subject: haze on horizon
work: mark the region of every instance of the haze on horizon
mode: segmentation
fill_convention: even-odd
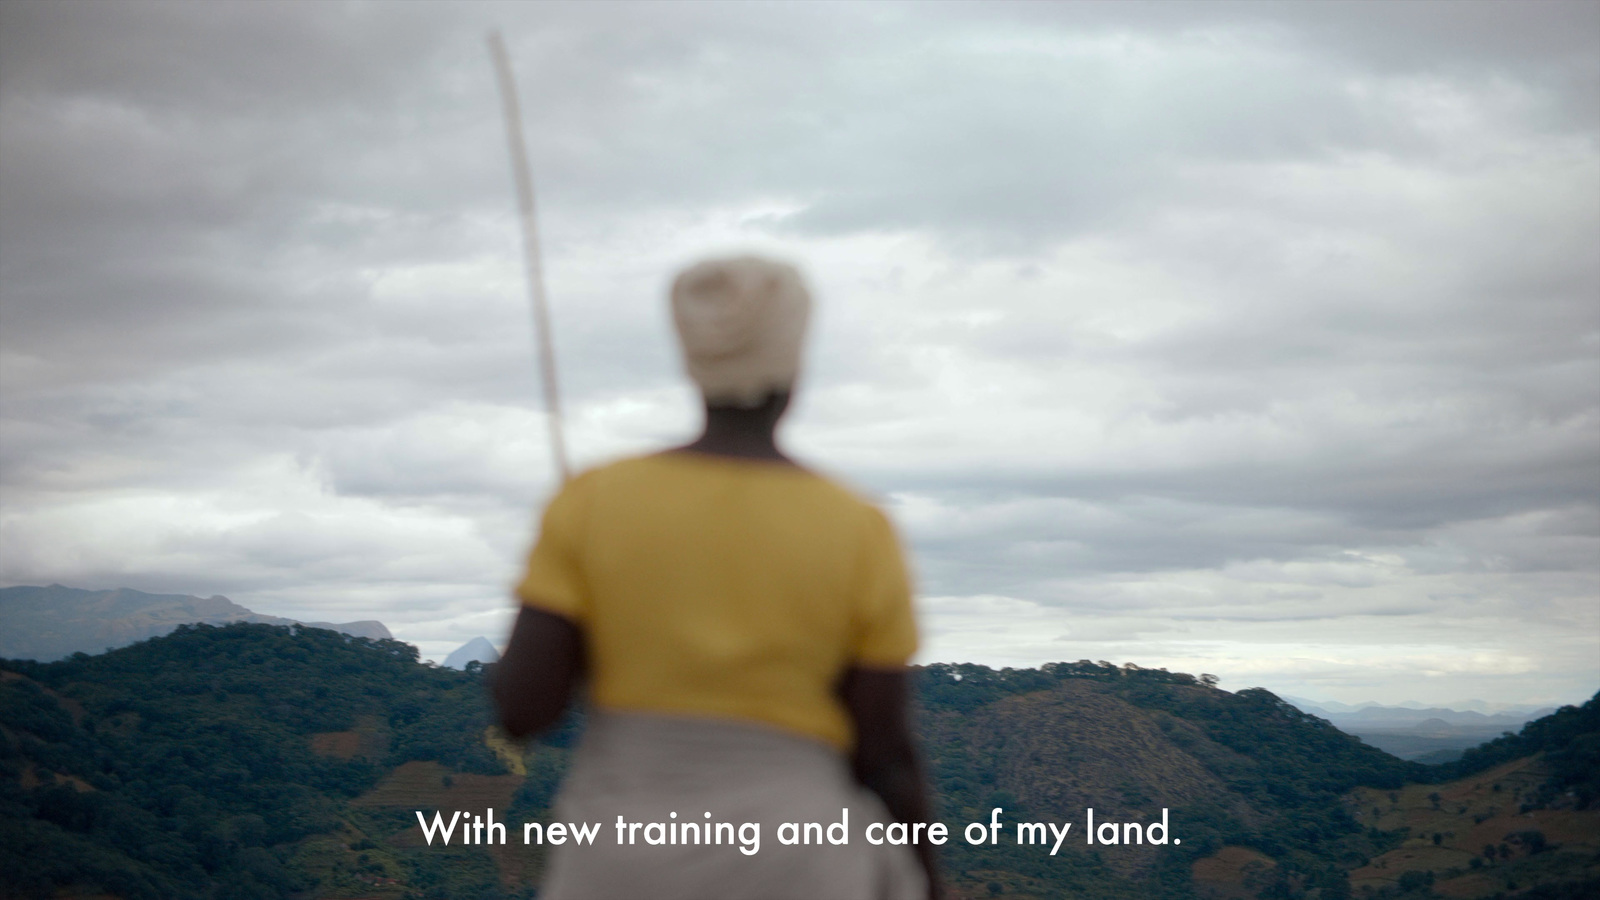
[[[585,465],[687,439],[697,424],[696,398],[679,372],[663,295],[675,269],[710,252],[751,248],[799,261],[819,300],[808,367],[786,435],[796,454],[882,500],[914,553],[927,660],[1022,666],[1083,658],[1171,668],[1321,701],[1579,703],[1600,688],[1600,6],[1592,3],[572,4],[157,3],[0,5],[0,582],[225,596],[260,613],[326,622],[376,618],[435,660],[478,634],[502,641],[511,611],[507,593],[553,480],[539,404],[502,127],[483,36],[504,30],[524,94],[572,454]]]

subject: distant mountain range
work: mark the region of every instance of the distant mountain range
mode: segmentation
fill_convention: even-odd
[[[1516,732],[1526,723],[1554,712],[1554,708],[1511,707],[1487,714],[1476,709],[1463,710],[1416,705],[1388,706],[1371,703],[1354,706],[1337,703],[1319,703],[1301,698],[1284,697],[1302,711],[1326,720],[1344,732],[1357,736],[1367,743],[1403,759],[1432,764],[1448,762],[1460,757],[1463,751],[1509,732]],[[1466,701],[1480,709],[1493,708],[1483,701]]]
[[[1283,699],[1304,710],[1314,707],[1331,713],[1342,714],[1355,713],[1368,708],[1398,709],[1418,711],[1443,708],[1455,711],[1470,711],[1486,715],[1503,714],[1526,714],[1536,717],[1555,707],[1537,705],[1494,702],[1477,699],[1457,699],[1444,704],[1427,704],[1415,701],[1404,701],[1386,704],[1370,700],[1355,704],[1350,704],[1328,700],[1311,700],[1284,694]]]
[[[168,633],[181,624],[206,623],[216,625],[239,622],[279,625],[297,624],[297,620],[257,613],[220,595],[204,598],[187,595],[150,594],[125,588],[100,591],[82,590],[54,584],[45,587],[23,586],[0,588],[0,658],[25,659],[49,662],[80,652],[95,654]],[[346,623],[306,622],[302,624],[375,640],[393,637],[380,621],[367,620]]]
[[[179,624],[240,622],[279,625],[295,624],[297,620],[257,613],[220,595],[204,598],[188,595],[152,594],[125,588],[95,592],[54,584],[46,587],[24,586],[0,588],[0,658],[55,661],[79,652],[94,654],[172,632]],[[1415,702],[1389,706],[1371,702],[1355,705],[1285,696],[1293,706],[1404,760],[1433,764],[1454,761],[1465,751],[1552,712],[1552,708],[1514,707],[1477,700],[1460,701],[1459,708],[1427,707]],[[462,670],[472,661],[487,664],[498,661],[498,653],[490,641],[479,636],[453,651],[443,665]],[[303,624],[376,640],[393,637],[381,622],[371,620],[343,623],[307,622]]]
[[[447,656],[443,665],[452,669],[464,670],[469,663],[476,662],[487,665],[499,661],[499,653],[491,642],[483,636],[478,636],[467,642]]]

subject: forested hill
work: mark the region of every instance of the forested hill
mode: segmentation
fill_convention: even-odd
[[[397,641],[360,639],[321,629],[253,625],[181,626],[171,634],[95,656],[78,655],[50,664],[6,662],[0,700],[0,804],[0,895],[53,896],[53,886],[96,885],[127,899],[288,897],[326,882],[353,888],[386,876],[351,865],[329,869],[304,856],[308,839],[347,832],[349,805],[395,767],[412,760],[434,760],[453,772],[501,773],[505,769],[481,738],[488,715],[480,676],[419,664],[416,648]],[[371,723],[352,753],[316,736],[338,734]]]
[[[48,663],[0,661],[0,897],[51,897],[64,890],[128,898],[531,898],[543,864],[538,848],[423,847],[414,818],[416,809],[496,810],[507,821],[532,821],[544,816],[580,722],[571,721],[545,741],[518,750],[493,737],[480,667],[461,672],[420,663],[410,645],[307,628],[198,625],[108,653]],[[1087,662],[1016,671],[936,664],[921,671],[918,722],[940,811],[953,839],[943,849],[953,898],[1134,898],[1289,897],[1328,900],[1351,896],[1350,872],[1389,860],[1409,846],[1402,815],[1407,782],[1443,774],[1381,753],[1259,689],[1228,693],[1183,674]],[[1458,778],[1475,758],[1490,767],[1524,751],[1559,762],[1544,794],[1524,801],[1575,805],[1584,785],[1560,780],[1593,751],[1593,703],[1529,725],[1517,743],[1491,745],[1446,774]],[[1073,823],[1073,836],[1053,857],[1046,847],[1018,846],[1010,829],[997,845],[971,848],[960,837],[965,823],[987,820],[997,806],[1006,822]],[[1089,806],[1100,821],[1150,823],[1166,809],[1178,846],[1087,846],[1081,838]],[[1376,819],[1360,786],[1395,798]],[[1379,873],[1363,871],[1382,896],[1400,896]],[[1510,857],[1495,856],[1494,873],[1510,872]],[[1407,896],[1428,896],[1415,878]]]
[[[1017,818],[1085,822],[1085,808],[1094,808],[1098,821],[1148,821],[1166,807],[1184,842],[1180,847],[1105,847],[1094,853],[1113,873],[1142,882],[1129,896],[1187,896],[1194,862],[1227,847],[1243,847],[1276,861],[1274,878],[1284,885],[1310,886],[1328,897],[1343,896],[1343,871],[1386,848],[1389,839],[1359,827],[1340,797],[1359,785],[1397,788],[1426,771],[1366,745],[1260,689],[1228,693],[1186,674],[1084,661],[1048,665],[1036,670],[994,670],[972,665],[933,665],[922,671],[922,731],[948,819],[970,820],[997,805],[1015,811]],[[951,854],[951,864],[1002,884],[1025,881],[1020,870],[1031,858],[1022,848],[985,853],[958,846]],[[1068,873],[1058,862],[1050,888],[1064,895],[1094,896],[1101,872]]]
[[[1600,811],[1595,788],[1600,775],[1600,697],[1527,724],[1521,733],[1486,744],[1449,766],[1426,766],[1393,757],[1257,688],[1230,693],[1183,673],[1083,661],[1001,672],[973,665],[933,665],[922,670],[920,729],[948,821],[972,821],[997,805],[1027,820],[1083,821],[1085,808],[1095,808],[1097,820],[1140,821],[1164,806],[1181,826],[1182,847],[1103,847],[1083,856],[1136,885],[1126,896],[1325,898],[1433,897],[1431,886],[1457,877],[1450,897],[1487,897],[1505,894],[1508,883],[1532,897],[1600,896]],[[1105,872],[1056,863],[1041,873],[1029,848],[974,849],[957,843],[945,857],[957,872],[1026,896],[1119,897]],[[1573,837],[1558,854],[1496,857],[1495,874],[1512,873],[1496,882],[1470,864],[1489,828],[1495,841],[1528,832],[1532,820],[1507,825],[1508,817],[1548,813]],[[1514,798],[1475,801],[1479,780],[1496,794],[1502,786],[1491,777],[1512,767],[1525,785]],[[1417,816],[1401,808],[1413,799],[1425,809]],[[1368,801],[1373,794],[1384,798],[1381,814]],[[1451,810],[1441,807],[1443,797],[1461,798]],[[1350,886],[1352,872],[1364,877],[1357,891]],[[1432,855],[1410,852],[1420,842]]]

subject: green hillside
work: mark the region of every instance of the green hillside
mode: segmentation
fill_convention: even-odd
[[[302,851],[319,837],[356,835],[364,814],[352,804],[394,768],[411,761],[433,761],[451,773],[501,774],[505,766],[480,738],[488,713],[480,676],[418,664],[415,648],[393,640],[371,641],[318,629],[250,625],[198,626],[103,654],[41,664],[7,662],[0,698],[0,871],[11,896],[52,896],[53,886],[95,885],[124,898],[240,898],[296,896],[356,896],[378,879],[418,876],[417,867],[391,873],[368,852],[308,861]],[[431,897],[479,897],[499,883],[491,864],[478,878],[452,876]],[[346,752],[317,738],[363,726],[373,734],[365,752]]]
[[[0,897],[54,897],[63,892],[127,898],[505,898],[533,896],[543,861],[537,847],[424,846],[414,810],[494,809],[509,822],[540,820],[560,780],[579,722],[571,720],[547,740],[518,749],[494,737],[480,669],[462,672],[421,664],[411,646],[307,628],[201,625],[101,655],[49,663],[0,661]],[[1484,746],[1448,769],[1405,762],[1372,748],[1258,689],[1229,693],[1182,673],[1080,661],[1023,671],[937,664],[921,670],[918,721],[941,820],[951,827],[942,855],[955,898],[1308,898],[1431,896],[1422,875],[1388,868],[1419,858],[1419,812],[1419,782],[1467,778],[1507,764],[1519,765],[1518,803],[1561,807],[1562,836],[1594,828],[1594,702],[1530,724],[1521,735]],[[1450,876],[1447,854],[1470,835],[1464,825],[1442,840],[1436,878],[1490,896],[1518,876],[1515,897],[1591,877],[1571,859],[1583,840],[1552,839],[1513,872],[1514,853],[1494,857],[1495,882],[1471,868]],[[1171,844],[1086,844],[1084,835],[1088,807],[1100,823],[1149,825],[1166,809]],[[1071,827],[1059,848],[1017,844],[1017,822]],[[996,806],[1005,829],[997,843],[971,847],[960,837],[966,823],[987,821]]]
[[[945,857],[960,897],[1106,897],[1305,898],[1309,900],[1519,896],[1547,898],[1600,896],[1600,810],[1594,786],[1600,775],[1600,697],[1527,724],[1521,733],[1478,747],[1450,766],[1431,767],[1395,758],[1257,688],[1228,693],[1186,674],[1083,661],[1021,671],[937,664],[923,669],[921,731],[947,821],[972,821],[999,805],[1030,821],[1084,822],[1084,808],[1094,807],[1099,821],[1147,821],[1164,806],[1182,846],[1085,846],[1079,836],[1074,859],[1041,859],[1035,847],[973,848],[954,842]],[[1467,791],[1497,765],[1521,772],[1515,803],[1432,809],[1421,822],[1404,813],[1412,799]],[[1489,834],[1524,849],[1496,859],[1498,880],[1481,877],[1464,852],[1437,863],[1403,863],[1421,843],[1433,848],[1435,828],[1447,847]],[[1505,813],[1548,818],[1554,837],[1532,855]],[[1371,814],[1373,796],[1383,797],[1383,815]],[[1447,813],[1467,821],[1459,827],[1440,818]]]
[[[1032,847],[985,853],[957,844],[948,856],[951,870],[999,885],[1001,895],[1191,897],[1193,864],[1227,846],[1249,848],[1276,861],[1274,878],[1283,885],[1310,885],[1323,897],[1344,897],[1344,871],[1385,848],[1386,836],[1370,834],[1354,821],[1339,798],[1354,787],[1366,784],[1398,787],[1424,770],[1369,747],[1259,689],[1227,693],[1181,673],[1085,662],[997,672],[978,666],[932,666],[923,671],[923,734],[948,819],[969,820],[999,805],[1029,820],[1072,821],[1081,833],[1090,806],[1101,821],[1148,822],[1166,808],[1180,846],[1087,846],[1081,834],[1071,844],[1075,859],[1041,859]]]

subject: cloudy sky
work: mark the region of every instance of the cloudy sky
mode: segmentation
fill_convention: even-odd
[[[691,438],[699,417],[670,336],[663,289],[675,269],[707,253],[753,249],[798,261],[820,302],[804,385],[785,436],[797,455],[883,502],[913,550],[927,660],[1019,665],[1085,658],[1218,674],[1228,690],[1254,685],[1321,700],[1582,702],[1600,683],[1600,4],[819,4],[9,3],[0,8],[0,582],[227,596],[260,612],[320,620],[378,619],[436,660],[477,634],[504,639],[512,581],[554,480],[537,385],[504,132],[483,35],[503,27],[524,96],[572,454],[585,465]]]

